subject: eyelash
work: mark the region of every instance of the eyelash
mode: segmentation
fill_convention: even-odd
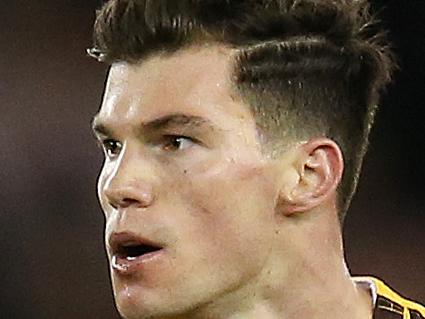
[[[194,139],[186,136],[180,135],[164,135],[163,138],[163,142],[159,144],[161,144],[163,150],[173,152],[180,150],[185,150],[180,148],[182,141],[178,142],[179,144],[179,146],[172,145],[174,141],[175,142],[183,139],[188,141],[191,143],[196,143],[198,142]],[[170,146],[170,144],[172,149],[166,149]]]
[[[157,144],[162,148],[160,149],[169,152],[175,152],[180,150],[182,151],[186,148],[180,149],[182,141],[179,142],[178,141],[183,139],[188,141],[191,143],[200,143],[196,140],[187,136],[179,135],[164,135],[161,139]],[[100,146],[108,157],[112,158],[118,155],[122,148],[122,144],[118,141],[113,139],[106,139],[99,142]],[[178,142],[179,145],[173,145],[174,142]]]

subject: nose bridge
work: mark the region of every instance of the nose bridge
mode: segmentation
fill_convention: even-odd
[[[113,166],[105,183],[104,190],[105,195],[108,201],[113,208],[126,207],[132,205],[140,207],[147,207],[152,204],[154,197],[153,189],[154,177],[154,166],[146,154],[139,149],[134,147],[127,143],[124,147],[120,156],[115,162],[110,164]]]

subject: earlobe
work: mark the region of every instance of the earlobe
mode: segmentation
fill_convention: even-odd
[[[331,140],[324,138],[316,138],[300,145],[296,151],[296,156],[294,157],[291,169],[285,171],[281,190],[279,203],[280,211],[287,215],[309,211],[335,197],[337,187],[341,180],[343,169],[343,160],[341,151],[338,145]],[[291,177],[286,179],[286,175]]]

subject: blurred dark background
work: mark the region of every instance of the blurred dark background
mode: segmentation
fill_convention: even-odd
[[[0,318],[117,318],[109,282],[107,261],[103,249],[103,219],[95,194],[96,177],[102,161],[102,155],[91,138],[89,122],[100,104],[106,67],[86,57],[85,48],[90,46],[94,11],[100,4],[100,0],[60,0],[22,1],[3,0],[0,4],[0,232]],[[345,238],[348,263],[353,274],[372,274],[383,278],[401,294],[425,302],[425,143],[424,123],[425,45],[425,0],[373,1],[373,5],[382,9],[381,16],[388,28],[400,61],[401,69],[383,101],[372,136],[370,149],[365,164],[359,190],[346,221]]]

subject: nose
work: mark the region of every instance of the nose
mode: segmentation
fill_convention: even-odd
[[[154,201],[154,197],[153,192],[150,186],[146,185],[136,185],[132,184],[126,185],[122,185],[114,182],[113,186],[107,187],[104,192],[108,202],[113,208],[117,209],[121,209],[130,207],[139,208],[146,208],[152,205]]]
[[[104,183],[101,182],[104,197],[109,205],[116,209],[122,209],[130,207],[137,208],[146,208],[152,205],[155,199],[153,187],[153,179],[154,175],[152,167],[149,164],[147,160],[136,154],[129,154],[127,151],[120,160],[113,164],[109,164],[114,166],[106,170],[107,171],[111,172],[104,177]]]

